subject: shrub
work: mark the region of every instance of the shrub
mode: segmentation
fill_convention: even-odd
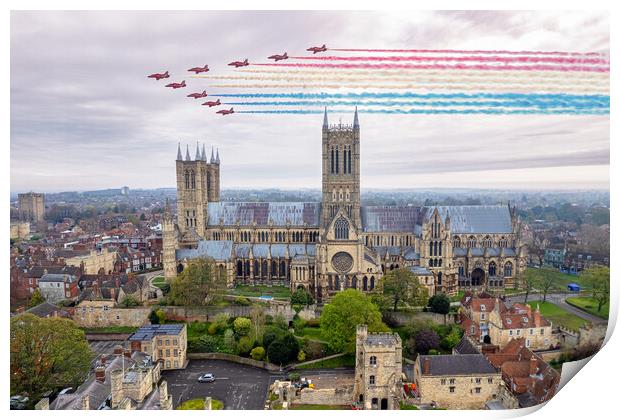
[[[415,347],[417,352],[421,354],[427,354],[432,349],[438,349],[440,346],[440,341],[439,336],[436,332],[431,330],[426,329],[418,332],[414,337],[415,341]]]
[[[455,325],[451,329],[449,333],[442,338],[440,343],[442,348],[448,350],[452,350],[460,341],[462,337],[462,329]]]
[[[242,296],[239,296],[235,298],[234,303],[241,306],[250,306],[251,304],[251,303],[246,297]]]
[[[152,325],[153,324],[159,324],[159,318],[155,310],[153,310],[149,315],[149,319]]]
[[[301,379],[301,375],[299,373],[295,372],[288,374],[288,380],[293,382],[297,382]]]
[[[208,334],[212,335],[212,336],[217,334],[218,332],[218,328],[217,324],[213,323],[208,327]]]
[[[301,288],[295,291],[291,296],[290,300],[292,305],[298,304],[303,306],[310,305],[314,303],[313,299],[310,293]]]
[[[300,335],[303,334],[303,330],[307,324],[306,321],[300,318],[298,318],[293,321],[293,323],[294,329],[296,333],[296,334]]]
[[[267,349],[267,354],[270,361],[275,364],[280,364],[284,365],[296,359],[299,349],[299,344],[293,335],[287,332],[286,334],[272,342]]]
[[[264,348],[259,346],[260,347],[255,347],[255,348],[251,350],[250,355],[252,359],[257,360],[259,361],[264,359],[265,355],[265,350]]]
[[[254,343],[253,342],[249,337],[245,336],[244,336],[239,339],[239,341],[237,346],[237,350],[239,354],[240,355],[247,356],[250,352],[252,349]]]
[[[305,361],[306,357],[306,355],[304,351],[302,350],[301,349],[298,353],[297,357],[297,361],[300,362],[301,362]]]
[[[320,319],[318,318],[314,318],[306,321],[306,326],[312,328],[316,328],[320,327]]]
[[[224,333],[224,344],[230,349],[234,348],[235,346],[235,340],[234,333],[232,329],[227,329]]]
[[[272,342],[286,334],[286,331],[283,330],[274,326],[268,326],[265,330],[264,334],[263,335],[263,347],[268,348]]]
[[[242,317],[237,317],[234,322],[233,324],[235,333],[240,336],[246,336],[250,332],[251,326],[252,325],[250,319]]]
[[[432,312],[442,314],[448,314],[450,311],[450,301],[448,297],[444,294],[439,294],[432,296],[429,300],[428,304]]]
[[[285,319],[282,315],[278,315],[274,318],[273,322],[276,327],[282,329],[282,330],[286,330],[288,329],[288,325]]]
[[[156,311],[156,314],[159,320],[159,324],[164,324],[166,320],[166,313],[162,310],[160,309]]]

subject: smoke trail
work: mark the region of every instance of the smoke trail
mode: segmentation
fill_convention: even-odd
[[[434,64],[378,64],[358,63],[360,64],[344,63],[337,64],[331,63],[256,63],[251,66],[286,67],[328,68],[356,69],[354,68],[373,69],[434,69],[457,70],[508,70],[531,71],[551,71],[574,72],[597,72],[602,73],[609,72],[609,66],[598,67],[592,66],[566,66],[544,65],[503,65],[499,66],[485,65],[453,64],[454,65]]]
[[[483,99],[526,100],[544,99],[553,100],[592,100],[603,101],[608,104],[610,99],[609,95],[585,95],[563,94],[541,94],[531,93],[527,94],[515,93],[431,93],[397,92],[363,92],[359,93],[353,92],[342,93],[320,92],[316,93],[294,92],[289,93],[222,93],[211,95],[217,97],[258,98],[307,99],[349,99],[353,100],[376,99]]]
[[[485,62],[508,63],[543,63],[566,64],[590,64],[609,65],[609,60],[605,57],[598,58],[582,57],[574,57],[524,56],[520,57],[510,56],[508,57],[494,56],[396,56],[314,56],[291,56],[290,59],[303,60],[336,61],[394,61],[398,62],[403,61],[428,61],[439,62],[444,61],[453,62]]]
[[[444,49],[381,49],[331,48],[327,49],[331,51],[352,52],[369,52],[392,53],[425,53],[470,54],[494,54],[517,55],[547,55],[570,56],[605,56],[607,53],[587,52],[575,52],[553,51],[520,51],[498,50],[466,50]]]
[[[561,109],[540,110],[524,109],[511,110],[509,109],[451,109],[449,110],[441,109],[377,109],[375,110],[367,110],[359,111],[368,114],[469,114],[504,115],[533,115],[537,114],[544,115],[608,115],[609,111],[595,110],[583,110]],[[236,113],[245,114],[320,114],[324,112],[322,110],[287,109],[289,110],[262,110],[236,111]],[[350,109],[344,110],[337,109],[331,111],[338,113],[350,112]]]

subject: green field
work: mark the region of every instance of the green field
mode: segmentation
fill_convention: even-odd
[[[274,286],[258,285],[254,286],[248,285],[240,285],[235,288],[230,290],[229,293],[234,295],[250,297],[259,297],[265,295],[271,296],[275,299],[286,300],[290,299],[291,293],[290,288],[283,286]]]
[[[157,276],[152,279],[152,284],[157,287],[161,289],[165,284],[168,284],[163,276]]]
[[[536,276],[537,272],[542,270],[552,276],[554,285],[554,289],[558,291],[567,291],[567,285],[571,283],[576,283],[580,284],[583,290],[586,285],[580,283],[580,277],[563,273],[553,268],[538,268],[528,267],[525,271],[525,276],[529,276],[529,278]],[[533,288],[538,288],[535,284]]]
[[[598,303],[590,297],[573,297],[565,299],[567,302],[591,314],[605,319],[609,319],[609,303],[603,305],[600,312],[597,311],[598,307]]]
[[[303,329],[302,337],[306,337],[310,339],[319,340],[323,340],[320,328],[311,328],[307,327]]]
[[[554,326],[563,326],[572,330],[577,330],[589,322],[573,314],[550,302],[530,301],[528,303],[534,311],[539,303],[540,309],[542,315],[553,323]]]
[[[349,406],[333,405],[327,405],[307,404],[293,404],[288,408],[291,410],[347,410],[351,408]]]
[[[341,367],[355,367],[355,359],[354,355],[345,354],[347,355],[344,355],[322,361],[319,361],[305,365],[299,367],[300,370],[313,369],[329,369]]]
[[[199,398],[197,399],[188,400],[179,405],[176,409],[179,410],[204,410],[205,400]],[[223,403],[218,400],[212,399],[212,410],[219,410],[223,409]]]

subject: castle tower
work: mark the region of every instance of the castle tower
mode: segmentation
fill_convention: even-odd
[[[357,110],[356,106],[353,125],[338,124],[329,126],[328,122],[327,109],[325,111],[322,132],[322,226],[326,228],[341,208],[353,222],[355,230],[361,228],[360,205],[360,129]]]

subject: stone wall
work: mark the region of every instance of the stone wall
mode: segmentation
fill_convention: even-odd
[[[192,360],[223,360],[246,365],[270,371],[280,371],[280,366],[267,362],[263,361],[259,361],[248,358],[241,357],[241,356],[223,353],[188,353],[187,357]]]
[[[91,328],[95,328],[117,326],[126,326],[139,327],[147,323],[151,308],[144,307],[122,308],[113,307],[114,302],[96,301],[84,301],[77,306],[73,316],[74,321],[79,327]]]
[[[191,307],[168,306],[162,308],[166,314],[167,319],[173,320],[190,322],[195,321],[210,321],[215,318],[218,314],[224,313],[231,317],[249,317],[253,309],[252,306],[232,305],[224,307]],[[269,302],[264,308],[265,314],[273,317],[281,315],[289,322],[293,319],[295,312],[289,303],[277,302]],[[304,319],[312,319],[320,316],[320,312],[317,310],[315,305],[311,305],[299,312],[299,316]]]
[[[348,405],[353,403],[354,399],[353,390],[353,386],[348,386],[350,387],[331,389],[315,389],[305,388],[301,390],[298,396],[293,401],[294,403],[301,404],[324,405]]]
[[[399,325],[404,325],[412,322],[413,321],[431,321],[439,324],[443,324],[447,325],[456,323],[457,319],[457,314],[448,314],[444,315],[431,312],[423,312],[389,312],[388,316],[392,319]]]

